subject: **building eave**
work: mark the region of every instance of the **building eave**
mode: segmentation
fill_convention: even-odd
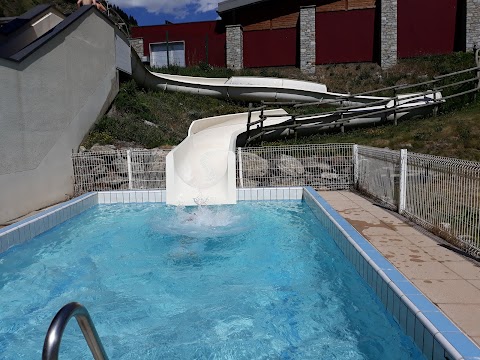
[[[228,0],[221,2],[218,4],[217,13],[221,14],[230,11],[243,7],[251,5],[262,2],[263,2],[268,0]]]

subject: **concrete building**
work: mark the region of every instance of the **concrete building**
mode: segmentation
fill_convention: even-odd
[[[3,37],[0,43],[0,130],[0,224],[30,212],[65,200],[73,195],[73,189],[71,153],[77,150],[82,140],[96,120],[105,112],[118,92],[119,69],[127,72],[131,65],[129,41],[110,20],[93,7],[82,7],[66,19],[54,7],[42,5],[23,15],[19,21],[9,22],[1,27]]]

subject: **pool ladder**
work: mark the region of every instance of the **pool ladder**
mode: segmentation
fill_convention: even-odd
[[[73,317],[75,317],[87,343],[95,360],[108,360],[108,356],[106,354],[90,316],[86,308],[78,302],[71,302],[60,309],[52,321],[46,335],[43,348],[42,356],[42,360],[57,360],[58,358],[61,340],[65,329],[69,321]]]

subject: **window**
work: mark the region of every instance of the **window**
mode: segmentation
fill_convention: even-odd
[[[176,65],[182,67],[186,67],[185,60],[185,43],[182,41],[175,41],[177,42],[159,43],[150,43],[150,66],[155,67],[166,67],[169,65]]]

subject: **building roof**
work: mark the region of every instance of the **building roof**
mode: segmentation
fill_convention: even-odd
[[[12,55],[5,56],[0,53],[0,57],[15,62],[20,62],[32,53],[41,48],[45,44],[51,40],[60,33],[62,32],[88,13],[94,11],[96,12],[110,23],[115,30],[118,27],[106,15],[95,8],[95,6],[81,6],[81,7],[52,29],[16,53]],[[119,30],[115,33],[128,43],[128,40],[126,36]]]
[[[5,23],[0,29],[0,33],[3,35],[8,35],[20,28],[29,22],[33,19],[46,11],[54,5],[48,4],[40,4],[21,15],[17,17],[12,18],[9,22]]]
[[[218,6],[217,12],[219,13],[223,13],[229,11],[242,7],[262,2],[268,0],[227,0],[219,3]]]

